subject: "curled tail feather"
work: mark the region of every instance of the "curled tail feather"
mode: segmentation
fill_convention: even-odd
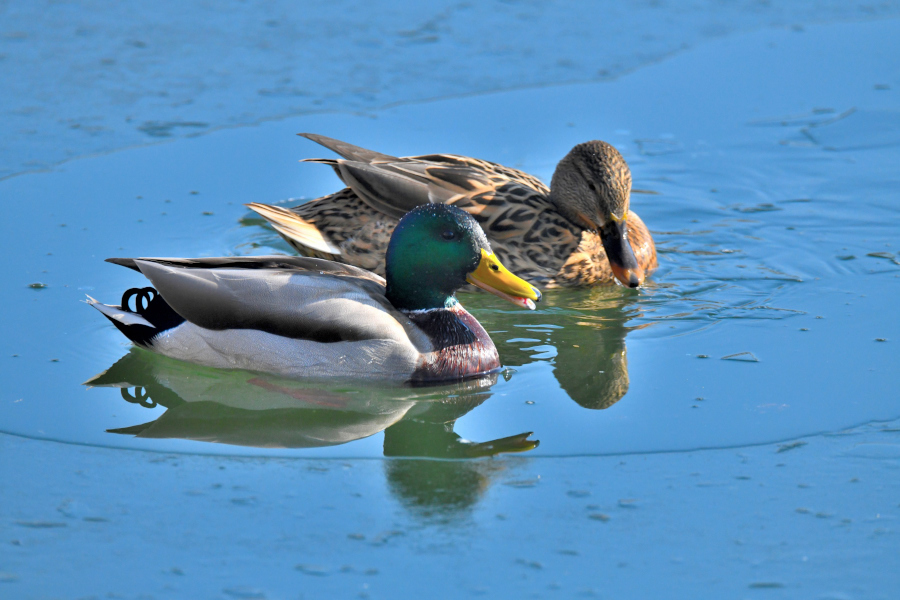
[[[133,342],[139,345],[148,346],[157,335],[182,323],[186,320],[176,313],[153,287],[131,288],[124,293],[119,306],[103,304],[88,295],[86,302],[98,310],[105,316],[127,337]],[[129,306],[134,297],[134,310]]]

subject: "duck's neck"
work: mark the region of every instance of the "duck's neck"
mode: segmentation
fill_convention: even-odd
[[[587,229],[593,231],[597,230],[600,226],[591,222],[584,214],[584,213],[573,207],[571,202],[566,201],[561,194],[556,194],[552,189],[548,196],[550,201],[555,207],[558,212],[569,221],[582,229]]]
[[[418,283],[414,281],[410,281],[406,278],[399,279],[390,277],[387,278],[386,296],[394,307],[407,312],[451,308],[459,303],[453,294],[424,282]]]

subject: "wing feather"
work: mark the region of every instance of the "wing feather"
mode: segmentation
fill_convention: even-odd
[[[109,258],[105,261],[142,272],[136,261],[150,262],[175,267],[201,269],[216,269],[227,268],[232,269],[309,271],[341,277],[352,277],[370,281],[380,287],[378,291],[383,293],[385,282],[383,278],[371,272],[352,265],[339,263],[319,258],[292,256],[273,255],[269,256],[250,256],[195,258]]]
[[[398,219],[411,210],[424,204],[446,202],[452,199],[456,194],[451,191],[434,184],[429,180],[391,169],[391,165],[369,164],[352,161],[339,161],[338,167],[342,181],[349,187],[368,205],[385,214]]]
[[[298,133],[299,136],[304,137],[321,145],[333,151],[348,160],[369,163],[374,161],[395,162],[400,161],[401,159],[366,149],[338,140],[317,134],[307,133]]]
[[[187,268],[155,261],[136,259],[135,264],[177,313],[195,325],[211,330],[252,329],[290,338],[311,340],[325,343],[342,341],[391,340],[420,347],[428,342],[407,317],[392,307],[383,294],[383,287],[365,279],[335,276],[326,272],[255,268]]]

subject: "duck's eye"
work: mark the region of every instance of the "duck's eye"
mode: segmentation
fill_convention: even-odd
[[[594,182],[590,180],[587,181],[589,187],[592,192],[597,193],[597,188]]]
[[[448,240],[453,240],[457,238],[458,237],[456,232],[447,230],[449,231],[444,231],[442,234],[443,239]]]

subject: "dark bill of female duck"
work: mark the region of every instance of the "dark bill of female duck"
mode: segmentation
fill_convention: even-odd
[[[600,230],[601,239],[611,269],[616,278],[624,285],[631,288],[638,288],[644,280],[644,271],[638,262],[631,245],[628,240],[628,228],[625,218],[617,219],[612,216]]]

